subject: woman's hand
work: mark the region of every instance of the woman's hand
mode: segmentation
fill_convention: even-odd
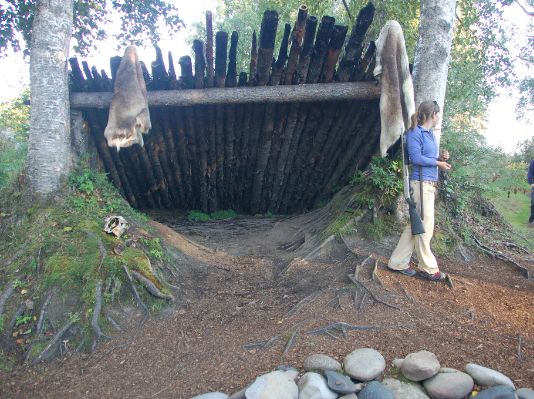
[[[443,149],[442,151],[441,149],[439,160],[441,161],[445,161],[449,160],[450,156],[450,155],[447,149]]]
[[[444,161],[437,161],[437,165],[440,169],[445,171],[450,170],[452,166],[446,162]]]

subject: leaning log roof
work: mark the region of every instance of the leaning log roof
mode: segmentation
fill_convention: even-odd
[[[380,132],[379,102],[380,90],[372,78],[375,50],[373,41],[364,49],[363,40],[374,14],[374,7],[370,4],[362,9],[349,34],[347,26],[336,25],[334,18],[326,16],[321,19],[307,15],[306,6],[301,6],[294,26],[285,25],[282,41],[274,60],[278,14],[274,11],[265,11],[259,36],[252,36],[250,70],[238,74],[236,55],[238,33],[217,32],[213,37],[211,13],[207,13],[207,39],[194,41],[194,63],[188,55],[178,59],[179,76],[171,52],[165,65],[161,49],[156,48],[156,60],[151,63],[150,70],[142,63],[153,129],[145,138],[144,148],[137,145],[116,151],[107,146],[104,135],[115,76],[121,57],[111,57],[111,77],[84,62],[80,66],[76,58],[70,58],[71,108],[81,110],[103,165],[111,180],[133,207],[141,208],[199,209],[205,212],[227,209],[248,213],[294,213],[311,209],[346,184],[357,170],[365,168],[378,148]]]

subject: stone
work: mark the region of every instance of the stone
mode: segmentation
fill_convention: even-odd
[[[212,393],[207,393],[195,396],[196,397],[190,398],[193,399],[229,399],[229,396],[223,393],[219,392],[210,392]]]
[[[420,384],[416,382],[406,382],[391,378],[387,378],[382,381],[383,385],[391,391],[396,399],[430,399]]]
[[[313,372],[306,372],[300,379],[298,383],[299,393],[299,399],[338,399],[338,394],[331,391],[327,385],[326,381],[323,376],[317,373]]]
[[[335,371],[331,370],[325,370],[324,374],[327,380],[327,384],[330,389],[335,392],[342,394],[348,394],[357,392],[361,389],[355,384],[352,381],[349,377]]]
[[[386,365],[384,357],[377,351],[371,348],[361,348],[352,352],[346,356],[343,363],[345,372],[357,381],[371,381],[383,374]]]
[[[314,371],[318,370],[322,371],[327,370],[341,370],[341,364],[336,360],[326,355],[322,354],[314,354],[307,357],[304,361],[303,367],[307,371]]]
[[[392,361],[393,366],[400,370],[401,366],[402,368],[402,364],[404,361],[404,359],[397,358]]]
[[[423,382],[424,387],[432,399],[462,399],[472,392],[474,382],[471,376],[458,370],[450,369],[442,369],[436,375],[428,379]]]
[[[520,399],[534,399],[534,391],[530,389],[526,388],[519,388],[515,393],[518,397]]]
[[[396,399],[392,392],[381,383],[377,381],[372,381],[366,385],[357,395],[358,399]]]
[[[338,398],[339,399],[358,399],[357,395],[354,393],[346,395],[345,395]]]
[[[245,392],[246,392],[246,388],[239,391],[237,392],[232,395],[231,395],[229,399],[246,399]]]
[[[490,387],[497,385],[506,385],[510,387],[515,390],[515,387],[513,383],[510,378],[499,372],[495,370],[471,363],[465,366],[465,371],[473,378],[477,385]]]
[[[412,353],[407,356],[402,363],[401,370],[402,374],[409,380],[418,382],[429,378],[437,374],[440,368],[440,364],[435,354],[431,352],[423,350],[418,352]]]
[[[470,396],[477,399],[518,399],[513,390],[513,389],[506,385],[497,385],[479,392],[476,396]]]
[[[245,394],[247,399],[298,399],[298,389],[297,385],[285,372],[277,370],[260,376],[246,389]]]

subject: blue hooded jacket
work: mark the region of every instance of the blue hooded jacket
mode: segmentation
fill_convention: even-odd
[[[422,174],[422,180],[429,181],[438,181],[438,169],[437,165],[438,155],[438,144],[432,131],[426,129],[419,125],[417,127],[407,132],[406,139],[408,153],[410,161],[412,164],[412,170],[410,176],[410,180],[420,180],[420,170]]]

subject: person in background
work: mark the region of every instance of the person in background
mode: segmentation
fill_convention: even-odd
[[[531,204],[530,211],[529,224],[534,227],[534,159],[530,161],[530,165],[528,171],[528,183],[530,184],[531,188]]]
[[[410,175],[410,186],[413,191],[413,198],[417,205],[417,209],[421,214],[421,192],[423,197],[423,215],[422,219],[425,230],[424,234],[412,235],[410,223],[406,226],[396,247],[392,254],[388,263],[389,268],[408,276],[414,276],[418,273],[410,265],[410,261],[414,248],[418,259],[418,267],[421,271],[420,275],[433,281],[445,280],[446,274],[439,271],[436,259],[430,248],[430,243],[433,235],[434,223],[434,204],[438,179],[438,168],[442,170],[449,170],[452,166],[446,162],[449,158],[449,154],[445,149],[438,157],[439,151],[438,144],[432,130],[438,123],[440,118],[440,108],[436,101],[425,101],[420,104],[416,114],[412,116],[412,127],[406,134],[407,149],[412,168]]]

